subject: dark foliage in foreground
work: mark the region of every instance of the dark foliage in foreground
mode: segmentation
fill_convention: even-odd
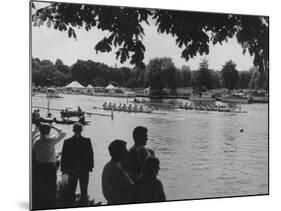
[[[109,32],[109,36],[105,37],[96,44],[95,49],[98,52],[110,52],[113,48],[117,49],[115,53],[117,59],[122,63],[130,59],[130,63],[144,69],[144,65],[143,61],[144,57],[145,47],[142,42],[143,36],[145,36],[143,24],[149,24],[151,17],[156,23],[158,33],[172,34],[175,37],[177,46],[182,49],[181,56],[187,61],[195,56],[199,53],[201,55],[209,53],[209,44],[221,44],[231,38],[236,37],[244,52],[248,51],[254,58],[253,65],[261,72],[268,70],[269,52],[269,45],[268,40],[269,36],[269,18],[261,16],[251,16],[227,14],[216,14],[167,10],[138,8],[131,8],[80,4],[60,3],[53,3],[46,7],[36,10],[35,6],[33,3],[34,12],[32,16],[32,21],[34,26],[39,26],[46,23],[48,27],[61,31],[67,32],[69,37],[77,38],[74,28],[82,28],[88,31],[95,27],[100,30]]]

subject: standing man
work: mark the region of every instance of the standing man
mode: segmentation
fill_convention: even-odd
[[[129,151],[128,156],[126,167],[130,176],[134,182],[135,182],[138,177],[139,177],[145,161],[148,157],[154,156],[154,151],[146,147],[145,146],[147,142],[148,138],[147,137],[147,128],[142,126],[137,126],[133,131],[133,136],[134,144]]]
[[[56,182],[57,178],[56,169],[56,156],[55,145],[61,141],[66,135],[63,131],[51,125],[47,124],[40,124],[32,133],[33,146],[32,147],[32,171],[33,193],[34,202],[33,200],[33,205],[36,209],[40,209],[53,208],[56,206],[55,195],[56,197]],[[58,134],[55,136],[49,136],[52,128]]]
[[[104,196],[108,203],[109,204],[119,204],[128,203],[132,202],[133,194],[133,183],[128,174],[123,168],[122,163],[125,158],[126,158],[127,154],[126,142],[122,140],[115,140],[111,142],[108,148],[111,158],[111,159],[104,167],[102,174],[102,188]]]
[[[86,138],[81,135],[83,128],[81,123],[74,123],[73,128],[74,136],[64,141],[62,152],[61,161],[61,172],[68,174],[68,189],[69,187],[68,201],[70,206],[73,206],[75,202],[75,193],[77,185],[78,179],[79,181],[81,196],[80,203],[85,205],[88,201],[88,192],[89,174],[92,170],[94,166],[94,162],[93,151],[91,142],[90,138]]]

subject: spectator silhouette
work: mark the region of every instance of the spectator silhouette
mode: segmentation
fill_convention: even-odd
[[[33,204],[36,209],[45,208],[54,208],[56,204],[55,198],[56,196],[56,182],[57,178],[56,169],[56,158],[55,145],[63,139],[66,134],[59,129],[51,125],[45,124],[40,124],[32,133],[33,146],[32,151],[32,161],[33,179],[33,195],[35,200]],[[51,129],[54,129],[58,134],[57,136],[51,137],[50,134]]]
[[[163,186],[161,182],[157,177],[160,167],[160,162],[157,158],[153,157],[148,157],[145,162],[144,165],[141,175],[137,179],[135,183],[135,202],[151,202],[166,201],[166,197],[164,191]]]
[[[61,172],[68,174],[68,202],[70,206],[73,206],[75,202],[75,194],[78,181],[79,180],[80,189],[81,193],[80,204],[88,204],[88,192],[89,174],[92,170],[94,166],[94,162],[93,151],[91,142],[90,138],[86,138],[81,135],[83,128],[81,123],[74,123],[73,128],[74,136],[64,141],[61,158]]]
[[[144,164],[144,162],[148,157],[153,156],[154,156],[154,151],[146,147],[145,146],[147,142],[148,138],[147,137],[147,128],[141,126],[137,126],[133,131],[133,134],[134,144],[129,151],[126,166],[126,168],[129,174],[133,181],[135,181],[140,174]]]
[[[133,190],[133,183],[128,174],[123,168],[122,165],[123,160],[126,158],[127,152],[126,146],[126,142],[119,140],[115,140],[109,145],[108,149],[111,156],[111,159],[104,167],[102,175],[102,188],[104,196],[108,203],[109,204],[119,204],[128,203],[132,202]]]

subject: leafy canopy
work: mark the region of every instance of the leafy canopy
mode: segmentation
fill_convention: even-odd
[[[268,68],[268,44],[269,22],[268,17],[260,16],[252,16],[225,14],[214,14],[194,12],[176,11],[155,9],[137,8],[131,8],[107,6],[103,6],[80,4],[53,3],[49,6],[35,10],[32,16],[32,21],[34,26],[39,26],[46,23],[48,27],[67,32],[69,37],[77,38],[74,28],[82,28],[88,31],[95,27],[103,31],[108,31],[110,35],[105,37],[96,44],[95,49],[98,52],[110,52],[114,46],[117,49],[115,53],[117,59],[122,63],[129,59],[131,64],[144,68],[143,58],[144,60],[145,47],[142,42],[144,34],[143,24],[148,24],[152,18],[155,22],[159,33],[165,33],[170,34],[175,37],[177,46],[182,49],[181,56],[187,61],[195,56],[199,53],[201,55],[209,53],[209,43],[215,44],[222,43],[230,38],[236,37],[238,42],[243,47],[243,54],[247,51],[254,57],[254,65],[261,71]]]

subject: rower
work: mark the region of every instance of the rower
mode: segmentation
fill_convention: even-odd
[[[83,115],[79,117],[79,122],[83,124],[85,123],[85,116]]]
[[[129,104],[128,109],[128,111],[132,111],[132,106],[133,105]]]
[[[40,110],[38,109],[35,114],[35,119],[38,120],[41,118],[40,114]]]
[[[105,101],[103,105],[102,104],[104,110],[105,109],[107,108],[107,103]]]
[[[52,118],[52,114],[50,113],[48,113],[47,118],[51,119]]]
[[[127,108],[126,104],[123,104],[122,109],[124,111],[128,110],[127,109]]]
[[[108,105],[107,109],[111,110],[112,106],[111,101]]]
[[[114,103],[113,108],[115,111],[117,107],[116,103]]]
[[[35,120],[35,118],[37,110],[34,110],[32,113],[32,120]]]
[[[182,101],[179,106],[179,108],[183,108],[184,107]]]
[[[118,110],[121,111],[122,109],[122,104],[120,103],[118,107]]]
[[[135,104],[134,109],[135,112],[139,111],[138,110],[137,104]]]

